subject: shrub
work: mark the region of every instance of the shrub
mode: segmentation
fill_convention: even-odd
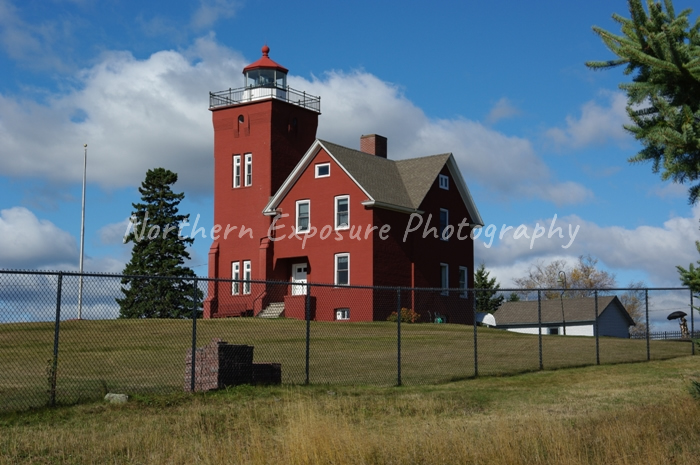
[[[407,308],[401,308],[401,322],[406,323],[414,323],[418,322],[420,318],[420,314],[417,313],[411,309]],[[387,321],[396,322],[397,320],[397,312],[393,312],[387,319]]]

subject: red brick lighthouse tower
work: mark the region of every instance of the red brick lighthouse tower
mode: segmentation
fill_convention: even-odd
[[[268,202],[315,140],[321,99],[290,88],[287,84],[287,69],[269,58],[269,47],[264,46],[259,60],[244,68],[245,87],[210,93],[210,108],[212,112],[214,132],[214,239],[209,252],[209,278],[262,280],[274,278],[271,247],[275,244],[269,241],[268,234],[272,218],[262,213]],[[207,299],[204,304],[204,317],[236,316],[251,310],[256,314],[268,303],[267,290],[262,284],[219,282],[210,281]]]

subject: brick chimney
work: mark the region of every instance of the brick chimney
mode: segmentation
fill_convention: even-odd
[[[384,158],[387,158],[387,138],[383,136],[376,134],[372,134],[368,135],[362,135],[360,141],[360,151],[377,156]]]

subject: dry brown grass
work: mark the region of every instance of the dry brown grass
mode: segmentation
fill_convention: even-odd
[[[484,464],[696,464],[700,448],[700,404],[688,394],[689,380],[700,378],[700,368],[694,356],[665,361],[531,373],[511,377],[478,379],[427,387],[242,387],[212,394],[141,397],[121,406],[94,404],[0,416],[0,464],[106,464],[443,464],[473,463]]]

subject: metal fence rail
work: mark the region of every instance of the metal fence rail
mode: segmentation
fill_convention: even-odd
[[[643,332],[632,337],[612,337],[615,323],[603,304],[627,289],[586,290],[596,309],[593,321],[584,321],[574,298],[557,290],[500,290],[494,297],[512,298],[512,292],[529,301],[517,315],[524,323],[508,330],[472,324],[481,319],[475,297],[493,291],[474,289],[426,289],[344,286],[304,283],[217,280],[229,288],[228,295],[219,297],[219,306],[235,308],[235,292],[267,297],[263,313],[273,318],[250,317],[201,319],[202,307],[214,279],[146,276],[132,277],[86,273],[0,270],[0,410],[18,410],[46,405],[67,404],[99,398],[108,392],[133,394],[177,392],[194,385],[196,362],[186,368],[185,355],[215,339],[253,347],[254,362],[281,364],[283,384],[358,384],[389,385],[439,383],[485,375],[496,375],[575,366],[643,361],[695,354],[693,296],[687,288],[639,289]],[[155,297],[159,302],[166,301],[168,285],[186,284],[190,291],[178,318],[121,318],[118,300],[125,297],[124,289],[150,284],[164,294]],[[686,309],[691,337],[652,330],[669,310]],[[82,280],[82,300],[78,297]],[[247,310],[240,315],[253,315]]]

